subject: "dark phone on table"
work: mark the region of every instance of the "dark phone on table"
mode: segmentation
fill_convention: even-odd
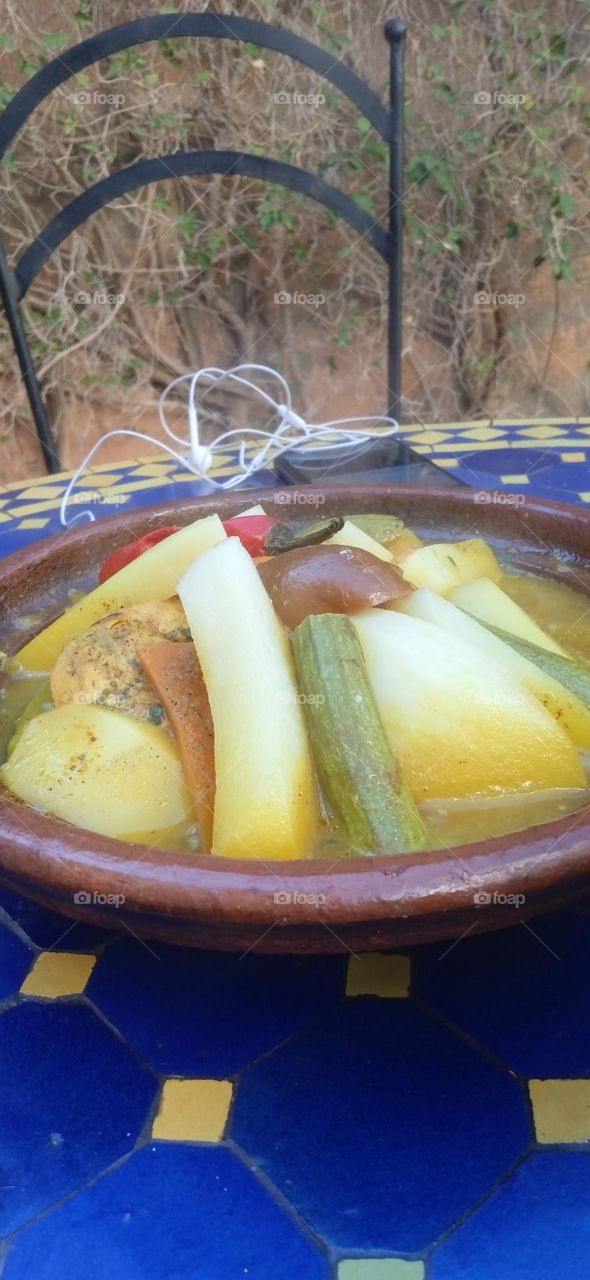
[[[464,482],[411,449],[404,441],[394,438],[389,440],[347,444],[332,450],[320,446],[289,450],[275,460],[274,469],[278,478],[288,483],[302,483],[327,485],[339,483],[348,479],[363,483],[382,483],[445,486],[460,485],[464,487]]]

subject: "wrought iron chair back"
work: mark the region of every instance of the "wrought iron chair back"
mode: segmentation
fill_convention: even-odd
[[[60,462],[32,357],[20,305],[34,279],[50,257],[74,230],[113,200],[149,183],[197,174],[244,175],[280,185],[302,193],[343,218],[376,250],[388,268],[387,389],[386,413],[400,419],[401,402],[403,106],[404,102],[403,64],[405,27],[397,18],[386,22],[384,33],[390,45],[389,103],[386,107],[361,78],[319,46],[283,28],[255,20],[210,12],[160,15],[139,19],[101,31],[52,59],[25,84],[0,115],[0,160],[32,112],[56,87],[98,61],[143,43],[187,37],[227,39],[258,45],[286,55],[321,75],[357,107],[388,146],[387,225],[378,223],[350,197],[312,172],[274,159],[252,154],[218,150],[190,150],[143,160],[111,173],[71,201],[37,234],[13,266],[9,266],[0,240],[0,293],[46,466],[50,474],[60,470]]]

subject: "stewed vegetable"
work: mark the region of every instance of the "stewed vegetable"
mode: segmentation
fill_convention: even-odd
[[[394,512],[281,517],[257,507],[223,521],[214,514],[187,526],[158,528],[132,543],[114,548],[101,567],[99,584],[4,663],[0,701],[0,779],[16,798],[66,822],[124,840],[239,859],[285,860],[303,857],[396,856],[519,829],[573,812],[590,798],[586,769],[590,753],[590,631],[587,601],[564,584],[508,574],[482,538],[425,544]]]
[[[370,606],[385,606],[403,598],[411,589],[400,572],[393,564],[377,559],[364,549],[329,544],[309,546],[272,557],[259,566],[259,573],[281,621],[289,628],[293,628],[310,615],[331,613],[352,614]]]

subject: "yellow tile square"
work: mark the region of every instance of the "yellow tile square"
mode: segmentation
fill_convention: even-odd
[[[482,441],[495,440],[503,437],[505,433],[502,429],[488,425],[484,426],[481,425],[469,428],[462,431],[462,438],[466,440],[477,440]]]
[[[565,1079],[529,1080],[529,1091],[531,1099],[537,1140],[541,1143],[573,1143],[590,1141],[590,1079],[569,1080]]]
[[[96,488],[108,487],[116,483],[120,483],[122,478],[119,472],[115,473],[107,474],[96,474],[92,473],[91,487]]]
[[[525,474],[506,474],[500,476],[501,483],[518,483],[524,485],[529,485],[529,477]]]
[[[159,462],[144,464],[133,469],[129,474],[129,478],[152,478],[165,476],[175,464],[173,459],[164,459]]]
[[[408,996],[411,976],[411,966],[409,957],[404,955],[389,955],[377,953],[351,955],[348,964],[346,990],[348,996],[374,995],[384,998],[403,998]]]
[[[43,528],[49,523],[49,518],[36,517],[34,518],[23,519],[18,526],[20,530]]]
[[[560,453],[560,460],[564,463],[572,463],[585,462],[586,458],[586,454],[583,450],[578,452],[564,453]]]
[[[51,951],[40,953],[20,988],[22,994],[50,999],[82,993],[85,988],[96,961],[96,956],[86,954]]]
[[[48,483],[30,487],[25,487],[19,492],[19,501],[46,500],[52,497],[60,497],[64,491],[64,486],[51,484]]]
[[[434,430],[421,430],[405,437],[410,443],[429,444],[433,445],[445,440],[448,438],[447,433]]]
[[[338,1265],[338,1280],[423,1280],[425,1275],[424,1264],[420,1261],[409,1261],[394,1258],[384,1259],[355,1259],[341,1261]]]
[[[153,1125],[152,1135],[154,1139],[169,1141],[219,1142],[223,1136],[230,1108],[233,1088],[230,1080],[182,1079],[170,1077],[164,1081],[159,1109]]]

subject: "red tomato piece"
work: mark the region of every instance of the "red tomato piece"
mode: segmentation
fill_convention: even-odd
[[[263,514],[230,518],[223,521],[223,525],[228,537],[234,536],[238,537],[242,544],[253,558],[264,555],[267,535],[271,527],[275,522],[275,518]]]
[[[172,525],[151,532],[113,551],[104,561],[99,572],[99,581],[101,585],[121,569],[155,545],[178,531],[182,527]]]

